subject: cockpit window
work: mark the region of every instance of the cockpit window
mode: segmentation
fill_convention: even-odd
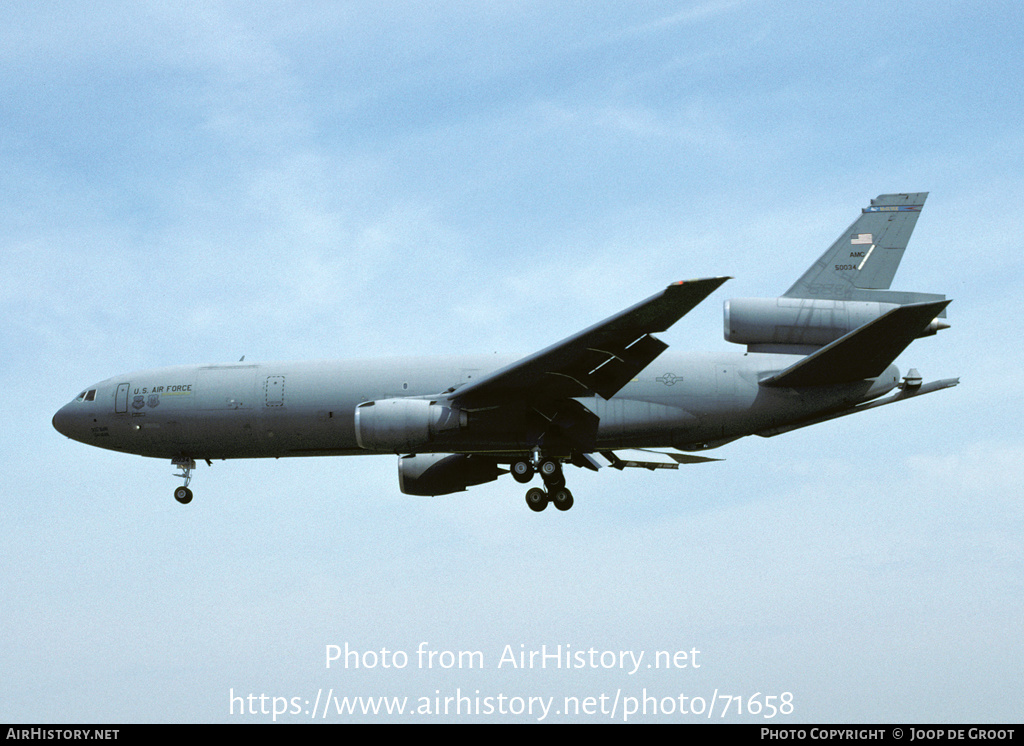
[[[90,402],[95,400],[96,390],[94,389],[92,390],[84,391],[75,398],[79,401],[85,401]]]

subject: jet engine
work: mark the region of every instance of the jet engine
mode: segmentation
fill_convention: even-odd
[[[464,491],[471,486],[495,480],[506,471],[498,466],[494,460],[482,456],[461,454],[422,454],[400,457],[398,464],[399,485],[402,493],[419,496],[435,496]]]
[[[773,298],[735,298],[724,303],[724,334],[726,341],[747,345],[749,351],[759,352],[790,351],[794,347],[821,347],[897,308],[900,304],[870,301],[848,301],[783,297]],[[949,325],[937,317],[918,336],[930,336]]]
[[[367,450],[399,453],[418,450],[431,442],[438,433],[457,429],[466,425],[466,413],[435,401],[424,399],[397,398],[364,402],[356,407],[354,417],[356,438],[359,446]]]

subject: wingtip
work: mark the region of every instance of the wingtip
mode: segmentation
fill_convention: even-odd
[[[671,283],[669,287],[680,286],[697,283],[715,283],[716,285],[720,285],[729,280],[734,279],[732,276],[718,276],[720,277],[702,278],[698,278],[678,281]]]

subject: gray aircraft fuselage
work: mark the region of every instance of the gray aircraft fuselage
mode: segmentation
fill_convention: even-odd
[[[186,454],[198,460],[372,453],[357,443],[353,415],[358,403],[400,397],[429,397],[457,383],[467,383],[517,359],[492,355],[462,357],[177,366],[136,372],[108,379],[90,388],[92,401],[77,399],[62,407],[52,419],[57,431],[90,445],[152,457],[170,459]],[[750,353],[666,353],[646,368],[609,401],[597,396],[577,399],[600,418],[597,446],[600,450],[667,447],[695,450],[879,397],[899,384],[899,370],[891,365],[879,379],[801,391],[760,387],[759,380],[792,364],[794,356]],[[424,452],[528,452],[531,446],[501,431],[482,433],[470,427],[471,443],[462,432],[439,436]]]
[[[673,353],[659,337],[730,278],[720,276],[675,282],[652,296],[550,346],[523,357],[489,355],[450,357],[183,366],[141,371],[110,378],[85,391],[53,416],[53,427],[69,437],[94,446],[173,461],[185,482],[173,495],[182,504],[193,499],[188,485],[196,460],[397,453],[400,490],[411,495],[446,495],[510,474],[523,485],[539,474],[544,486],[528,489],[525,502],[537,512],[549,504],[568,511],[574,500],[564,481],[563,465],[599,470],[599,455],[613,467],[672,468],[714,459],[649,450],[656,447],[698,452],[753,433],[767,437],[957,385],[958,378],[925,383],[914,368],[902,382],[894,361],[911,342],[949,327],[943,319],[949,301],[942,295],[888,289],[928,193],[880,194],[784,295],[772,298],[733,298],[724,304],[724,339],[746,346],[746,353]]]

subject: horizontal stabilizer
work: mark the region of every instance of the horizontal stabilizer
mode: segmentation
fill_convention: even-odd
[[[909,385],[907,381],[900,385],[900,389],[894,394],[883,399],[878,399],[871,402],[853,406],[843,410],[810,417],[783,425],[756,432],[755,434],[767,438],[831,420],[872,409],[937,391],[958,386],[959,378],[937,380],[926,384]]]
[[[780,387],[799,387],[838,384],[874,378],[882,374],[888,365],[934,320],[950,301],[938,301],[898,307],[843,336],[774,376],[761,381],[761,386]]]

